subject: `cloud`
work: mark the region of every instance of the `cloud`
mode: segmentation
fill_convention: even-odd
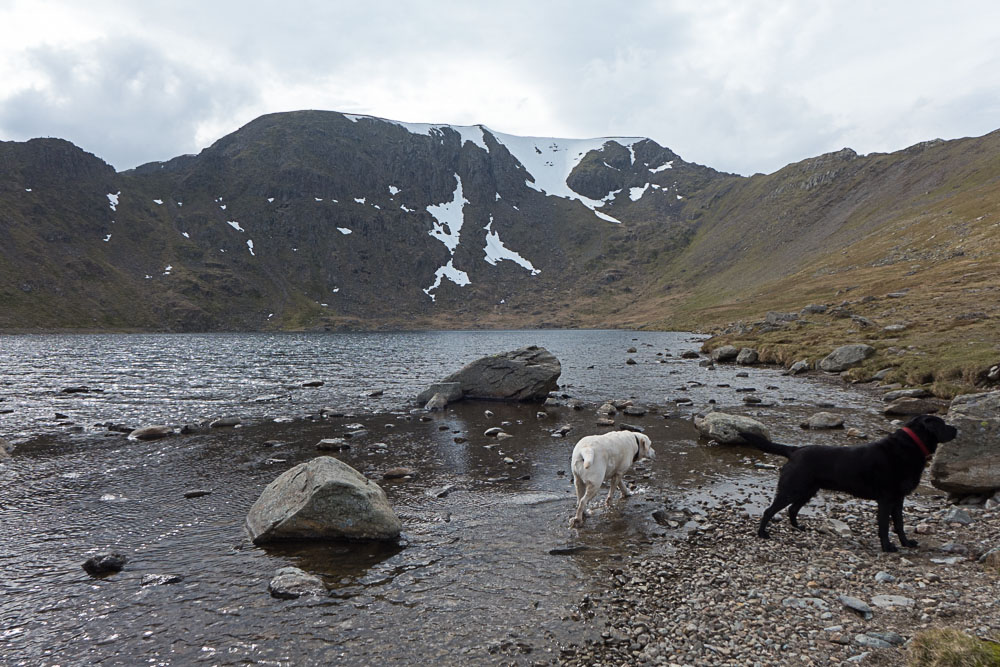
[[[119,169],[131,168],[145,162],[165,159],[200,149],[195,140],[200,126],[217,118],[227,116],[255,103],[260,94],[253,87],[218,73],[214,74],[172,58],[154,46],[137,40],[115,40],[99,39],[70,47],[40,46],[29,49],[23,57],[31,77],[31,84],[6,97],[0,105],[0,133],[22,140],[37,136],[53,136],[67,139],[104,159]]]

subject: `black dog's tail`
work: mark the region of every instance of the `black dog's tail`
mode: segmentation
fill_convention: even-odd
[[[766,453],[778,455],[788,458],[800,448],[773,442],[766,438],[751,432],[740,431],[740,435],[745,442],[758,449]]]

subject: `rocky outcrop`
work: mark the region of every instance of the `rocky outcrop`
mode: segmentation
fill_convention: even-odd
[[[545,400],[550,392],[558,389],[558,379],[561,374],[561,365],[557,358],[544,348],[536,346],[530,346],[504,353],[485,357],[470,363],[419,395],[417,401],[424,404],[440,392],[442,385],[457,384],[461,391],[461,398],[467,399],[540,402]]]
[[[332,457],[319,457],[288,470],[268,485],[248,513],[246,525],[254,544],[293,539],[365,539],[386,540],[398,538],[401,528],[401,523],[389,503],[382,489],[351,467]]]
[[[958,435],[953,441],[939,445],[931,466],[931,483],[938,488],[955,494],[976,494],[990,492],[1000,487],[1000,391],[960,396],[953,400],[946,417],[947,421],[958,429]]]
[[[278,569],[268,585],[269,593],[274,597],[280,599],[294,599],[306,595],[324,595],[327,590],[321,579],[298,568],[290,566]]]
[[[876,352],[874,347],[864,344],[852,344],[839,347],[832,352],[819,363],[819,368],[824,371],[829,372],[841,372],[859,364],[870,357]]]

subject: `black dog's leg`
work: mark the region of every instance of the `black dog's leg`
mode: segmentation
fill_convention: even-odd
[[[905,534],[903,519],[903,499],[899,499],[892,507],[891,512],[891,517],[893,522],[893,526],[902,546],[909,547],[914,547],[918,546],[918,541],[909,539]]]
[[[777,512],[789,505],[792,501],[788,497],[781,493],[779,493],[771,505],[764,512],[758,528],[758,537],[765,538],[769,538],[770,536],[766,529],[767,525]]]
[[[801,501],[797,501],[791,504],[787,512],[790,523],[796,529],[803,532],[806,530],[797,522],[797,516],[800,509],[807,503],[809,499]]]
[[[897,552],[898,548],[889,541],[888,532],[890,514],[893,508],[893,501],[879,500],[877,512],[878,534],[883,552]]]

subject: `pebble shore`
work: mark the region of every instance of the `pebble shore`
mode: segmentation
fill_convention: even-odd
[[[568,665],[768,666],[783,665],[906,665],[906,644],[921,629],[951,627],[982,638],[1000,639],[1000,559],[989,551],[1000,545],[1000,516],[995,505],[955,507],[942,496],[910,497],[905,512],[907,531],[921,546],[882,554],[876,534],[874,505],[836,494],[826,494],[831,501],[820,512],[802,519],[806,532],[795,531],[780,514],[767,541],[755,537],[759,512],[751,512],[739,501],[720,499],[703,510],[695,509],[686,536],[677,538],[676,551],[666,558],[635,557],[608,571],[609,587],[603,594],[583,600],[575,614],[583,624],[606,624],[585,634],[600,639],[561,647],[558,663]]]

